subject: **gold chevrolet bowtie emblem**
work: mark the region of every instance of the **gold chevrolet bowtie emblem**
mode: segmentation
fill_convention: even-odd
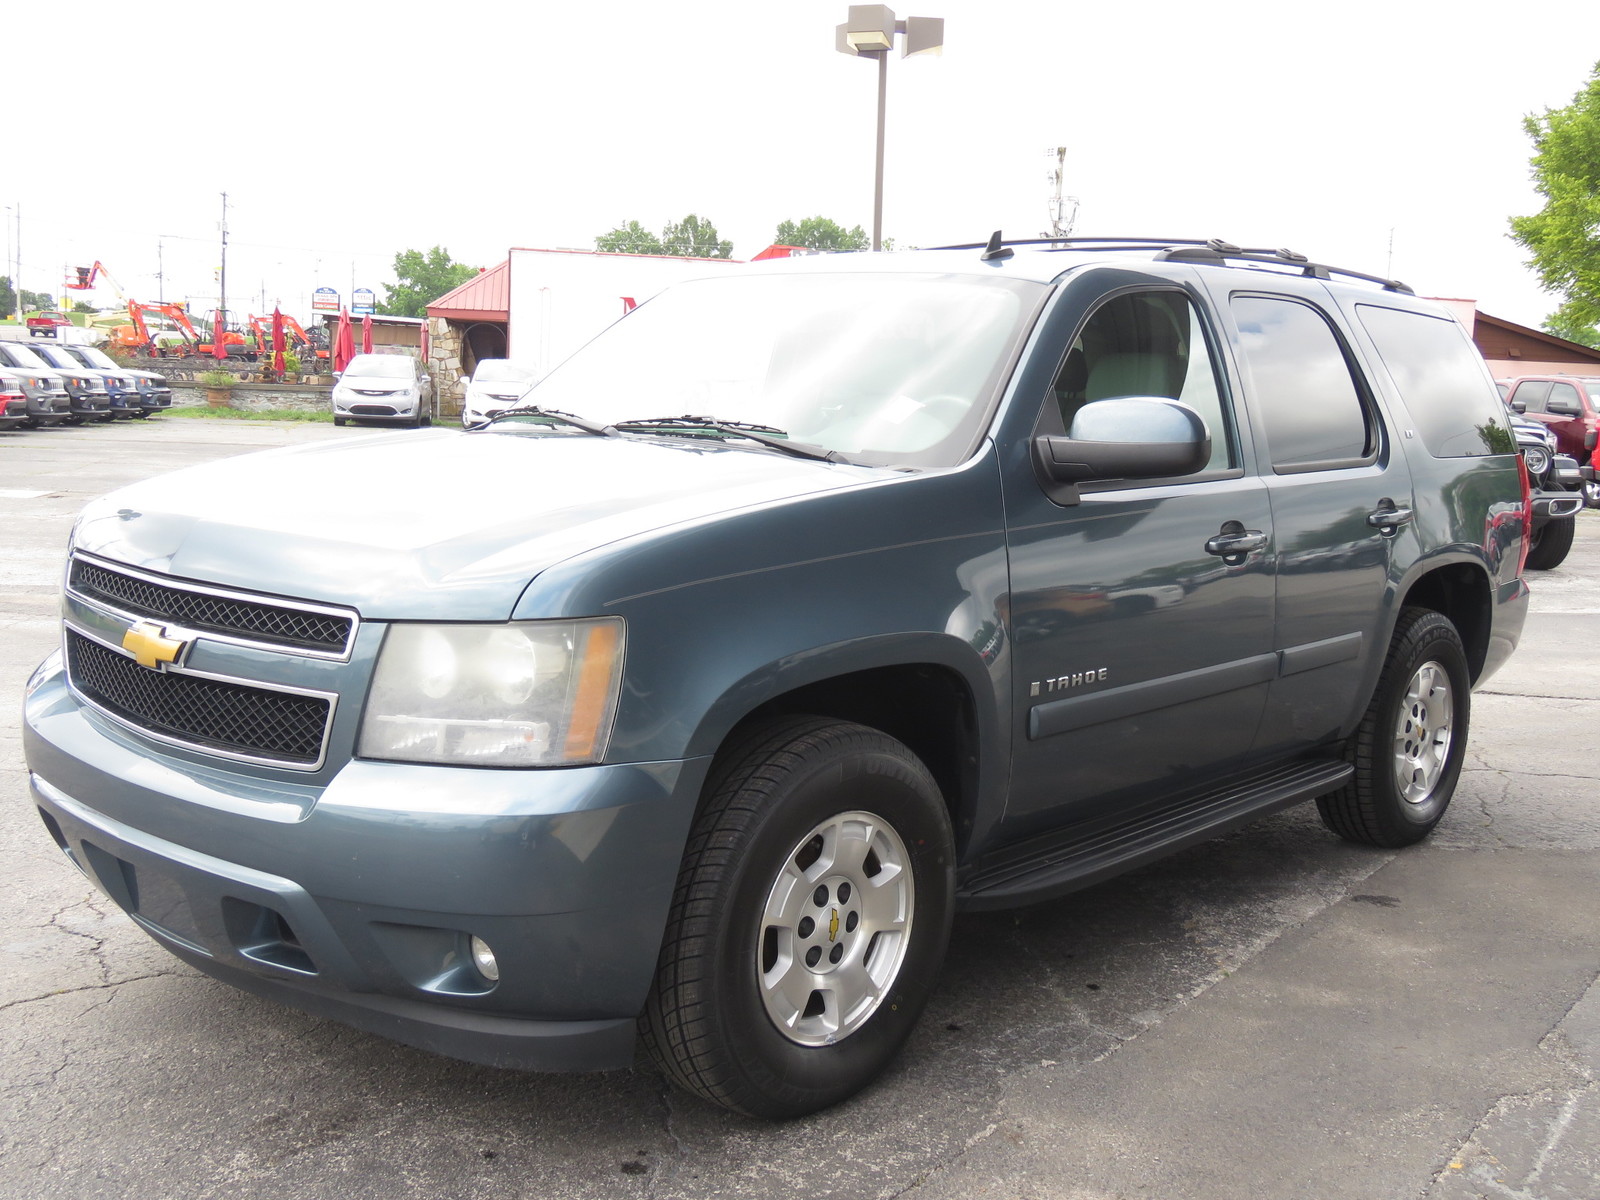
[[[123,648],[131,652],[140,665],[153,670],[161,670],[161,665],[175,662],[186,644],[182,641],[168,638],[161,627],[145,622],[138,622],[127,630],[122,641]]]
[[[840,923],[837,908],[831,910],[829,926],[829,939],[830,943],[836,941]]]

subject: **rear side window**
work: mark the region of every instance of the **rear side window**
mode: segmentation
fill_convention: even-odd
[[[1424,445],[1433,456],[1443,458],[1477,456],[1510,452],[1514,444],[1503,417],[1503,408],[1482,360],[1463,329],[1451,318],[1364,304],[1356,306],[1359,318],[1376,346]]]
[[[1263,426],[1274,472],[1285,473],[1353,465],[1369,461],[1376,452],[1376,438],[1371,416],[1342,345],[1326,318],[1312,306],[1283,297],[1235,296],[1231,306],[1239,330],[1242,355],[1251,383],[1251,396]]]

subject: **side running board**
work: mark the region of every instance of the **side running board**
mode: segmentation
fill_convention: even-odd
[[[1152,811],[1148,806],[1105,820],[1087,822],[986,855],[958,886],[958,906],[963,912],[1028,905],[1061,896],[1181,849],[1222,835],[1261,817],[1336,790],[1349,780],[1354,768],[1342,760],[1318,760],[1276,766],[1208,790],[1166,801]]]

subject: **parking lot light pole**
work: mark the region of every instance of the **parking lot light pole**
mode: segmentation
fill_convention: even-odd
[[[872,242],[872,251],[882,248],[882,216],[888,56],[897,33],[903,37],[902,57],[923,54],[943,54],[943,18],[910,17],[898,22],[892,10],[884,5],[851,5],[846,22],[836,27],[836,48],[839,52],[860,57],[876,58],[878,63],[877,127]]]

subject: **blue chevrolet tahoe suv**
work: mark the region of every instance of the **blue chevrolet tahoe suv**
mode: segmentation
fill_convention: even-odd
[[[63,853],[173,954],[210,975],[314,1013],[476,1063],[558,1070],[626,1068],[640,1041],[674,1081],[712,1101],[760,1117],[794,1116],[867,1085],[905,1041],[934,985],[954,913],[1052,899],[1294,803],[1312,801],[1339,837],[1395,848],[1427,836],[1451,801],[1468,740],[1469,695],[1515,648],[1527,609],[1528,482],[1486,368],[1451,317],[1396,283],[1227,243],[1084,241],[1011,245],[989,244],[900,254],[823,256],[736,269],[671,287],[606,330],[492,424],[266,452],[138,483],[90,504],[76,524],[64,577],[62,644],[27,684],[25,747],[39,814]]]

